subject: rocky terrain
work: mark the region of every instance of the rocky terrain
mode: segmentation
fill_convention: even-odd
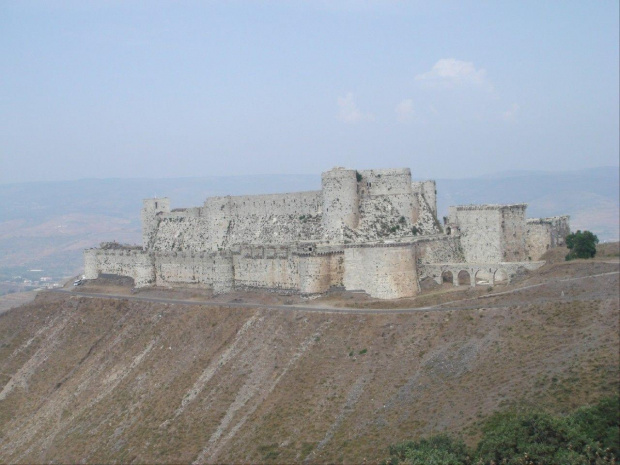
[[[354,463],[384,459],[388,444],[443,432],[460,433],[471,445],[477,441],[480,422],[496,411],[515,405],[535,405],[554,412],[564,412],[606,396],[618,394],[619,336],[618,258],[616,245],[593,261],[562,262],[558,250],[543,269],[507,286],[468,288],[441,287],[430,289],[416,299],[381,303],[363,296],[333,295],[311,302],[291,301],[289,297],[240,295],[219,297],[219,302],[206,304],[213,296],[161,290],[132,294],[126,282],[109,283],[108,291],[120,297],[88,297],[89,292],[106,292],[105,285],[68,293],[42,291],[34,301],[0,314],[0,462],[82,462],[169,463],[173,462]]]

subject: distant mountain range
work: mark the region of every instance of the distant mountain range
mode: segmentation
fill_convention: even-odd
[[[320,189],[320,175],[254,175],[244,176],[157,179],[86,179],[74,181],[0,184],[0,279],[31,268],[41,268],[58,275],[73,275],[81,268],[81,251],[107,239],[136,244],[141,239],[139,215],[143,198],[158,196],[170,197],[173,208],[201,205],[208,196],[290,192]],[[572,229],[590,229],[603,241],[619,240],[619,172],[618,167],[605,167],[574,171],[543,172],[535,171],[513,171],[466,179],[437,179],[439,217],[447,214],[448,205],[476,203],[528,203],[528,217],[570,214]]]

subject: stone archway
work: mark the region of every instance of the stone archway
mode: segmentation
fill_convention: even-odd
[[[454,283],[454,279],[453,274],[451,271],[447,270],[442,273],[442,283],[448,283],[452,284]]]
[[[466,270],[462,270],[457,274],[458,285],[471,285],[471,277],[470,273]]]
[[[495,284],[507,284],[509,279],[508,274],[504,269],[501,268],[497,270],[496,271],[494,275],[494,280]]]
[[[474,278],[476,285],[492,284],[493,282],[493,274],[494,273],[489,270],[485,269],[480,269],[475,272]]]

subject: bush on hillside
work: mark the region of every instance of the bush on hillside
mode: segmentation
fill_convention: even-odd
[[[598,404],[592,406],[582,407],[572,414],[572,419],[575,424],[588,439],[593,442],[600,442],[605,448],[609,448],[616,458],[620,458],[620,433],[619,429],[620,417],[620,398],[616,397],[602,399]]]
[[[619,440],[620,426],[618,397],[603,399],[594,406],[582,407],[569,416],[557,416],[535,411],[511,411],[497,413],[487,420],[482,429],[482,436],[476,448],[469,450],[461,440],[456,440],[447,435],[441,435],[433,438],[399,443],[389,448],[390,457],[384,462],[388,464],[482,465],[487,464],[526,465],[564,464],[569,465],[592,465],[615,464],[620,450]]]
[[[526,463],[545,464],[573,464],[590,463],[588,459],[600,448],[586,437],[569,419],[538,412],[529,412],[523,413],[509,412],[495,415],[487,423],[483,431],[484,435],[477,447],[476,456],[483,463],[500,463],[510,465],[518,465]]]
[[[599,240],[597,236],[591,232],[586,230],[582,232],[579,229],[576,233],[572,233],[566,236],[566,246],[570,251],[565,260],[570,260],[576,258],[593,258],[596,254],[596,244],[598,244]]]
[[[428,439],[422,439],[418,441],[406,441],[389,447],[390,457],[385,463],[391,465],[403,464],[422,465],[458,465],[466,463],[470,463],[466,445],[460,440],[456,440],[447,435],[442,434]]]

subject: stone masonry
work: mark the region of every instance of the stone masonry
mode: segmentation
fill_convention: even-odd
[[[238,289],[260,289],[313,296],[335,288],[366,292],[374,297],[388,299],[414,296],[419,292],[421,280],[429,277],[441,283],[444,271],[454,271],[460,278],[452,280],[455,285],[464,284],[466,272],[471,286],[505,274],[507,279],[522,270],[540,267],[539,257],[548,249],[562,244],[569,230],[568,216],[525,220],[526,204],[452,206],[442,228],[437,218],[435,181],[412,182],[410,169],[390,169],[356,170],[335,168],[322,174],[321,190],[286,194],[214,197],[207,199],[201,207],[171,209],[169,198],[144,199],[142,213],[143,247],[104,243],[101,247],[85,250],[85,279],[96,279],[101,273],[133,277],[136,286],[192,287],[211,288],[216,294]]]

